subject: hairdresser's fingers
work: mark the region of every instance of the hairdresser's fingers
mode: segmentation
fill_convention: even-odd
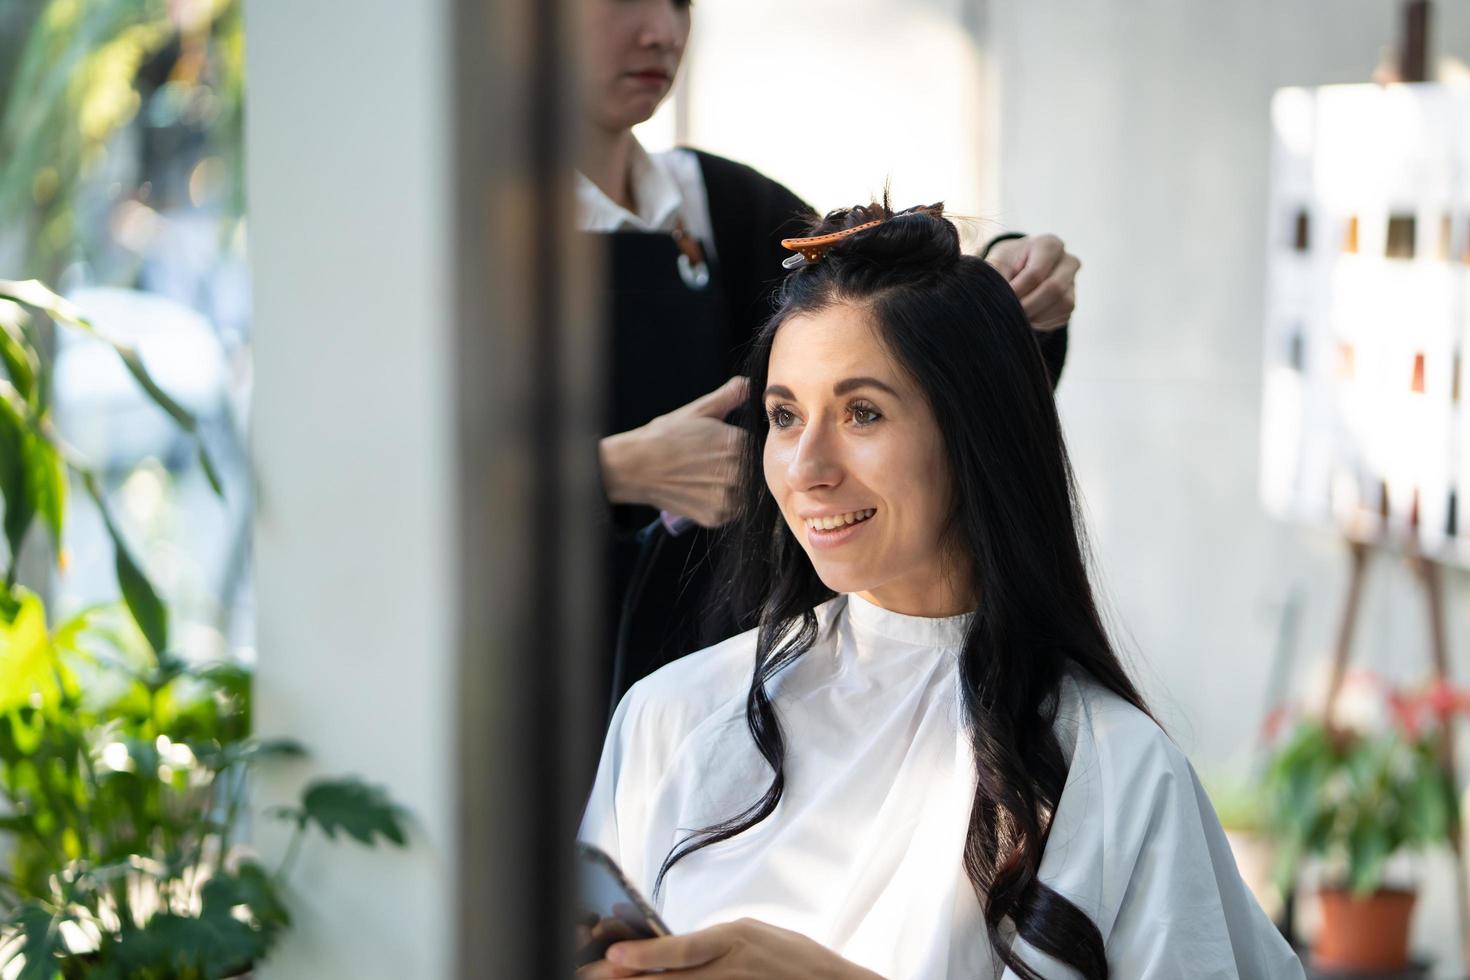
[[[1016,295],[1024,301],[1030,293],[1047,280],[1054,272],[1066,254],[1062,240],[1054,235],[1044,234],[1021,239],[1017,244],[1022,250],[1023,262],[1020,268],[1009,280]]]
[[[1075,307],[1075,291],[1069,290],[1052,305],[1045,310],[1039,311],[1035,317],[1028,318],[1033,329],[1040,332],[1050,332],[1068,324],[1071,320]]]
[[[721,423],[705,423],[719,427],[715,431],[704,433],[685,472],[663,483],[652,496],[652,502],[663,510],[687,517],[705,528],[715,528],[727,523],[736,510],[739,461],[747,435],[742,429]]]
[[[1075,256],[1065,255],[1055,268],[1052,274],[1022,299],[1022,307],[1033,327],[1043,330],[1056,328],[1068,322],[1075,307],[1075,286],[1076,276],[1081,264]]]
[[[688,500],[682,505],[665,506],[661,509],[672,515],[686,517],[700,527],[711,530],[722,527],[729,522],[736,512],[736,508],[728,505],[717,499]]]
[[[697,499],[693,499],[681,510],[677,507],[664,509],[688,517],[700,526],[709,529],[719,528],[728,523],[735,515],[738,509],[737,498],[732,490],[718,490],[705,493]]]
[[[724,490],[734,487],[738,481],[741,457],[750,436],[740,427],[726,423],[714,423],[717,427],[707,435],[706,451],[708,455],[709,484]]]
[[[1008,239],[990,244],[984,260],[997,270],[1009,283],[1025,264],[1026,249],[1023,245],[1024,239]]]
[[[598,445],[604,486],[610,502],[644,504],[690,518],[710,528],[722,523],[726,490],[737,482],[741,457],[749,437],[740,427],[691,413],[687,405],[634,430],[603,438]]]
[[[729,485],[725,490],[718,503],[714,516],[717,523],[707,526],[714,527],[723,526],[735,517],[739,508],[739,499],[737,488]]]
[[[740,407],[746,400],[749,387],[748,379],[738,375],[731,378],[717,389],[689,403],[676,411],[717,419],[723,419],[731,412]]]

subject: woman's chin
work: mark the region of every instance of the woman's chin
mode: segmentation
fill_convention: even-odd
[[[821,564],[814,563],[814,568],[819,578],[825,586],[835,592],[843,594],[866,591],[874,585],[873,576],[861,574],[851,569],[823,568]]]
[[[642,96],[605,101],[586,117],[598,128],[612,132],[624,131],[645,122],[653,116],[663,98],[650,98]]]
[[[667,87],[660,94],[642,93],[628,99],[619,105],[616,115],[623,128],[630,129],[647,121],[654,115],[668,93]]]

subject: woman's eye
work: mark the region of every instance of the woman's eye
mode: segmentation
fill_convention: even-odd
[[[782,406],[778,406],[768,410],[768,415],[771,427],[782,429],[789,427],[794,421],[794,414],[788,409]]]
[[[876,408],[866,405],[855,405],[850,409],[851,417],[855,424],[862,426],[871,425],[882,417]]]

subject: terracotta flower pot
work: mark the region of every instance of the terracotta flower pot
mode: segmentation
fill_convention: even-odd
[[[1356,898],[1347,889],[1323,888],[1319,891],[1322,924],[1312,950],[1313,965],[1320,968],[1367,971],[1392,971],[1405,969],[1408,964],[1409,927],[1415,896],[1415,892],[1396,889],[1381,889],[1362,898]]]

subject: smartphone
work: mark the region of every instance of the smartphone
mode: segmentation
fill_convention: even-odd
[[[576,964],[580,966],[603,959],[609,946],[618,941],[666,936],[672,934],[651,906],[630,883],[612,858],[599,848],[581,841],[577,843],[577,943]]]

